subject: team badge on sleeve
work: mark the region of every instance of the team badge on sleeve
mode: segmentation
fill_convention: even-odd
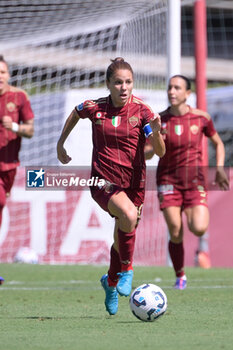
[[[76,108],[77,110],[78,111],[82,111],[84,107],[84,103],[79,104]]]
[[[96,118],[101,118],[102,117],[102,113],[101,112],[97,112],[96,114]]]

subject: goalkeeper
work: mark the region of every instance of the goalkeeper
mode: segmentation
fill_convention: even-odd
[[[34,132],[33,121],[34,116],[27,94],[21,89],[9,85],[10,74],[9,73],[8,65],[3,56],[0,54],[0,226],[2,221],[2,215],[3,209],[6,203],[6,199],[9,195],[14,182],[14,179],[16,174],[16,170],[19,164],[19,158],[18,158],[21,142],[21,137],[31,138]],[[0,276],[0,284],[5,280]]]
[[[94,200],[115,219],[114,241],[110,253],[110,266],[107,274],[101,277],[101,282],[106,294],[105,302],[106,310],[111,314],[116,314],[118,307],[118,294],[128,296],[131,291],[133,275],[133,258],[136,229],[144,199],[145,175],[145,167],[144,148],[146,137],[148,137],[154,152],[161,157],[165,152],[165,146],[160,133],[160,117],[154,114],[148,106],[132,94],[133,84],[133,72],[131,66],[121,58],[116,58],[107,69],[106,83],[111,95],[95,100],[89,100],[77,106],[68,117],[57,145],[58,159],[65,164],[71,160],[63,146],[66,139],[80,118],[87,118],[92,122],[93,151],[91,176],[106,180],[103,188],[91,187],[91,193]]]

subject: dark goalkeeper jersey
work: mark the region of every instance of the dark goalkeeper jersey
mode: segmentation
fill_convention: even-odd
[[[150,120],[154,115],[151,109],[140,99],[132,95],[127,104],[123,107],[115,108],[112,103],[110,96],[94,100],[88,100],[76,107],[77,112],[81,118],[89,118],[92,123],[93,155],[92,156],[92,175],[109,181],[118,185],[123,188],[143,188],[145,185],[145,163],[144,152],[145,138],[143,128]]]

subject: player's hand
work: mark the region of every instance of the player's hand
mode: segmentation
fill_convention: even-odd
[[[12,130],[12,118],[9,116],[3,116],[2,119],[2,123],[4,127],[8,130]]]
[[[221,190],[228,190],[229,188],[229,181],[223,167],[218,167],[216,171],[215,182],[216,183],[218,184]]]
[[[59,161],[63,164],[66,164],[70,162],[72,158],[68,155],[64,147],[58,143],[57,146],[57,157]]]
[[[156,132],[160,131],[161,129],[161,119],[159,114],[157,113],[156,113],[153,118],[153,119],[150,120],[150,125],[152,129],[153,133]]]

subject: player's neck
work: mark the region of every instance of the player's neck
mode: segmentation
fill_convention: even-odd
[[[178,116],[187,114],[189,111],[189,106],[186,104],[181,104],[183,105],[175,106],[170,106],[169,110],[172,115]]]
[[[7,86],[3,86],[1,90],[0,88],[0,95],[2,95],[6,93],[9,89],[9,85],[5,85]]]

